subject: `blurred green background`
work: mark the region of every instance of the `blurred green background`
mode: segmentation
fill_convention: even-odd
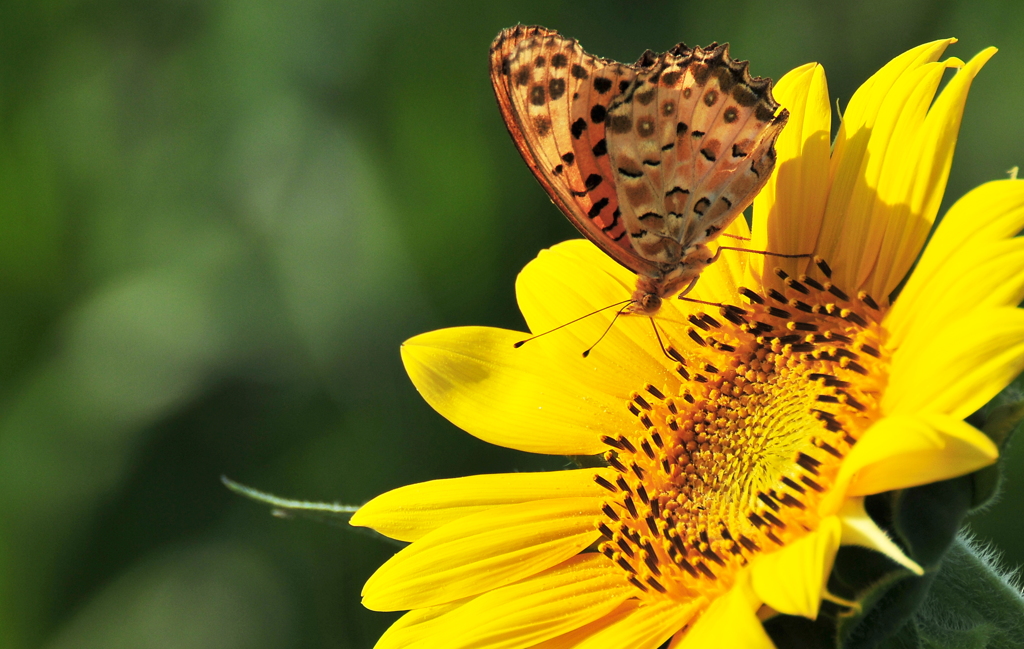
[[[100,0],[0,3],[0,646],[7,648],[369,648],[394,616],[362,610],[360,584],[396,548],[368,535],[305,521],[283,521],[223,488],[220,475],[286,496],[356,503],[409,482],[474,473],[561,467],[566,461],[493,448],[455,429],[421,401],[403,374],[397,349],[402,340],[424,330],[467,323],[522,328],[512,295],[515,273],[543,247],[576,235],[528,173],[508,137],[488,87],[487,46],[500,29],[519,22],[543,24],[580,39],[590,52],[629,61],[648,48],[729,40],[737,57],[751,59],[754,73],[776,77],[807,60],[825,64],[832,94],[845,104],[858,84],[891,57],[921,42],[953,34],[962,40],[949,52],[965,59],[991,43],[1002,50],[978,78],[968,104],[945,203],[1024,160],[1024,5],[1016,0],[943,2],[920,0],[718,2],[367,2],[307,0]],[[1005,552],[1010,566],[1024,558],[1024,454],[1019,448],[1008,457],[1008,495],[974,527]]]

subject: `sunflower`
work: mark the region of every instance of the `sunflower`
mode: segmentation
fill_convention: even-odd
[[[408,612],[378,641],[377,649],[404,647],[544,648],[670,647],[772,647],[760,620],[778,613],[815,618],[827,593],[826,582],[841,543],[872,547],[914,573],[922,570],[865,514],[864,496],[961,476],[994,462],[998,450],[988,438],[963,420],[1006,386],[1024,365],[1024,238],[1014,238],[1024,227],[1024,181],[1002,180],[979,186],[950,207],[923,253],[946,183],[966,96],[974,76],[995,51],[988,48],[968,62],[940,58],[952,39],[919,46],[885,65],[852,96],[834,144],[829,143],[831,111],[823,68],[811,63],[784,75],[774,93],[791,118],[779,140],[776,173],[754,203],[753,231],[739,218],[726,234],[750,241],[747,248],[813,256],[788,259],[728,250],[704,272],[689,299],[667,302],[655,320],[628,314],[619,319],[590,356],[580,356],[606,329],[609,318],[591,317],[517,348],[520,332],[478,327],[448,329],[415,336],[401,347],[407,371],[424,398],[448,420],[489,443],[535,453],[595,457],[590,469],[475,476],[411,485],[383,494],[360,509],[351,522],[408,543],[365,584],[362,602],[372,610]],[[531,332],[548,330],[629,296],[635,278],[588,242],[576,240],[545,250],[518,276],[517,298]],[[957,70],[937,97],[943,74]]]

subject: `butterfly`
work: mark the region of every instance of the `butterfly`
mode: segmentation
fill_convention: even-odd
[[[647,51],[633,64],[625,64],[587,54],[576,41],[540,26],[518,26],[501,31],[490,50],[490,71],[493,88],[505,123],[524,160],[558,207],[583,234],[615,260],[638,276],[628,311],[649,316],[659,311],[663,299],[692,290],[702,270],[716,259],[706,245],[733,222],[752,201],[768,179],[776,163],[775,141],[789,117],[771,95],[772,80],[749,76],[748,63],[730,58],[728,44],[689,48],[681,43],[662,55]]]

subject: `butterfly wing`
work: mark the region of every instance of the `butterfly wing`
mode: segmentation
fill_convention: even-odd
[[[519,26],[502,31],[492,44],[490,58],[491,80],[496,97],[507,127],[524,160],[555,203],[578,229],[612,258],[636,273],[659,277],[659,267],[637,253],[631,244],[620,215],[619,203],[605,138],[605,119],[608,105],[636,76],[635,68],[585,53],[576,41],[541,27]]]
[[[608,111],[607,139],[616,180],[622,219],[639,255],[662,264],[678,263],[691,249],[717,236],[747,207],[769,177],[775,163],[774,143],[789,115],[771,98],[771,80],[750,77],[746,63],[731,60],[727,45],[690,49],[681,44],[659,57],[647,52],[637,63],[638,73],[632,84],[613,102]]]

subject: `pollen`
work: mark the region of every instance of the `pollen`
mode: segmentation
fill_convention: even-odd
[[[670,386],[640,385],[624,406],[637,420],[636,429],[625,435],[602,438],[608,449],[603,459],[620,474],[615,480],[596,480],[608,493],[602,511],[600,550],[624,571],[625,578],[647,596],[684,600],[730,588],[736,572],[761,553],[770,553],[818,528],[818,504],[835,480],[842,460],[875,418],[887,379],[883,332],[878,304],[864,292],[851,296],[829,282],[802,276],[793,278],[778,270],[784,291],[740,289],[735,304],[721,305],[717,313],[694,313],[666,351],[679,383]],[[817,264],[827,278],[827,264]]]

